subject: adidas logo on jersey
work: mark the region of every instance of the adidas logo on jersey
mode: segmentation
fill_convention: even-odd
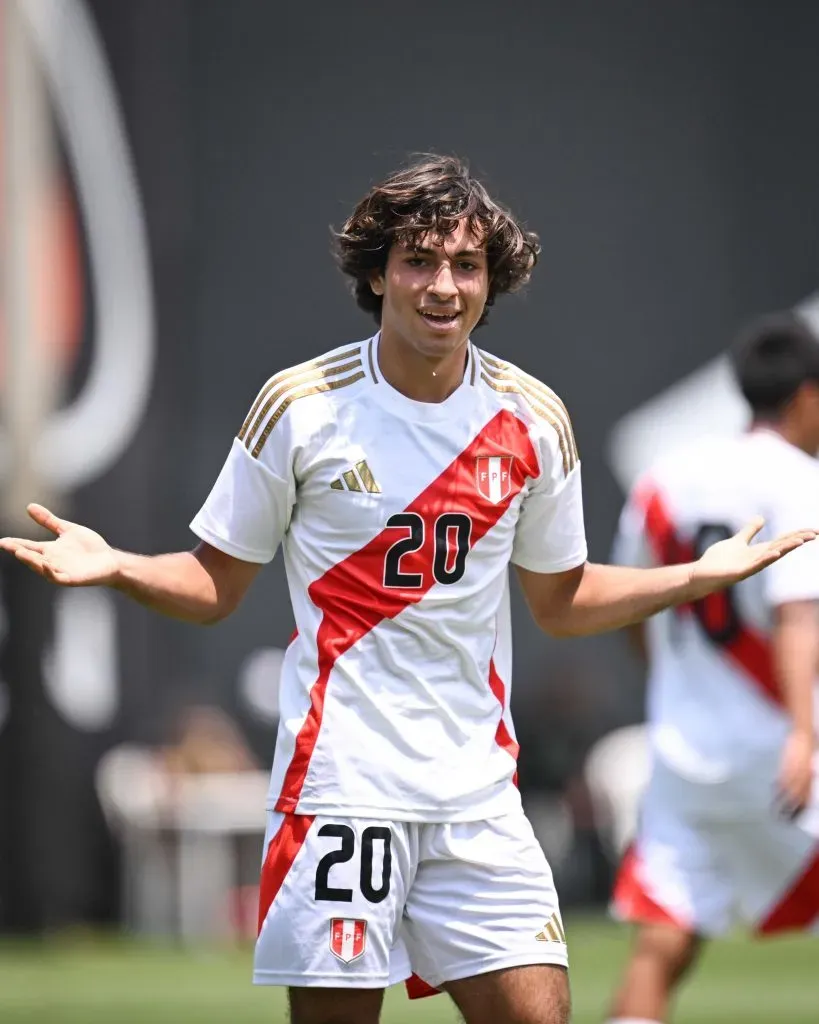
[[[555,912],[545,924],[543,930],[535,935],[536,941],[549,942],[557,942],[566,945],[566,939],[562,924],[559,915]]]
[[[372,494],[381,493],[381,489],[368,466],[365,459],[356,464],[355,468],[347,470],[330,484],[331,489],[338,490],[347,490],[357,492],[365,491]]]

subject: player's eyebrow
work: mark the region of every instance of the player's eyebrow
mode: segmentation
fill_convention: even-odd
[[[454,259],[461,259],[465,257],[475,258],[476,257],[486,257],[486,253],[484,249],[467,248],[458,251],[453,256]],[[423,246],[407,246],[408,251],[424,255],[435,255],[440,249]]]

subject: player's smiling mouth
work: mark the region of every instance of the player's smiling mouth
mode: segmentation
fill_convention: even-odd
[[[455,326],[461,315],[459,310],[449,311],[437,311],[426,309],[419,309],[418,313],[431,328],[438,330],[447,330]]]

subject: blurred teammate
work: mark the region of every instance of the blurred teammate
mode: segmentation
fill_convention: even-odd
[[[371,1024],[379,1018],[384,986],[416,972],[427,982],[447,989],[469,1024],[563,1024],[570,1014],[565,938],[550,870],[522,810],[514,780],[517,747],[509,714],[511,660],[506,569],[515,564],[534,617],[545,630],[561,635],[597,632],[638,620],[674,602],[694,600],[760,569],[816,534],[806,530],[751,548],[752,527],[688,565],[644,571],[588,564],[583,522],[579,462],[568,413],[553,391],[518,369],[480,349],[469,339],[498,295],[523,285],[535,262],[538,244],[455,159],[435,157],[413,164],[372,189],[356,208],[337,239],[340,268],[353,279],[357,302],[379,323],[379,333],[273,375],[252,404],[215,486],[191,525],[201,541],[194,551],[151,558],[115,551],[99,535],[34,506],[31,515],[59,536],[55,542],[5,540],[3,546],[54,583],[111,585],[157,611],[208,624],[233,612],[260,568],[282,546],[298,634],[287,650],[281,680],[281,720],[272,773],[254,980],[288,987],[295,1024]]]
[[[624,859],[613,896],[616,914],[639,925],[632,954],[611,1018],[621,1024],[667,1021],[670,998],[706,938],[717,936],[742,921],[758,935],[819,927],[819,833],[813,765],[816,742],[815,698],[819,655],[819,548],[810,544],[763,575],[656,617],[645,629],[649,670],[649,725],[654,771],[644,800],[635,844]],[[791,315],[765,320],[744,337],[733,352],[735,373],[754,416],[750,431],[741,437],[698,442],[663,460],[634,488],[622,515],[615,555],[633,565],[669,565],[689,561],[715,541],[727,537],[754,512],[763,512],[769,532],[787,531],[819,510],[819,464],[813,457],[819,448],[819,344],[803,323]]]

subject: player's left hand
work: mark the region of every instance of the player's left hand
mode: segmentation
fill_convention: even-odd
[[[778,801],[787,816],[794,817],[804,809],[810,798],[813,782],[814,736],[795,730],[788,737],[782,754],[778,778]]]
[[[799,530],[784,534],[772,540],[755,544],[750,543],[763,527],[764,518],[756,517],[730,538],[716,543],[708,548],[692,568],[691,580],[699,592],[698,596],[703,597],[711,592],[736,583],[760,571],[790,552],[817,537],[819,531],[812,529]]]

